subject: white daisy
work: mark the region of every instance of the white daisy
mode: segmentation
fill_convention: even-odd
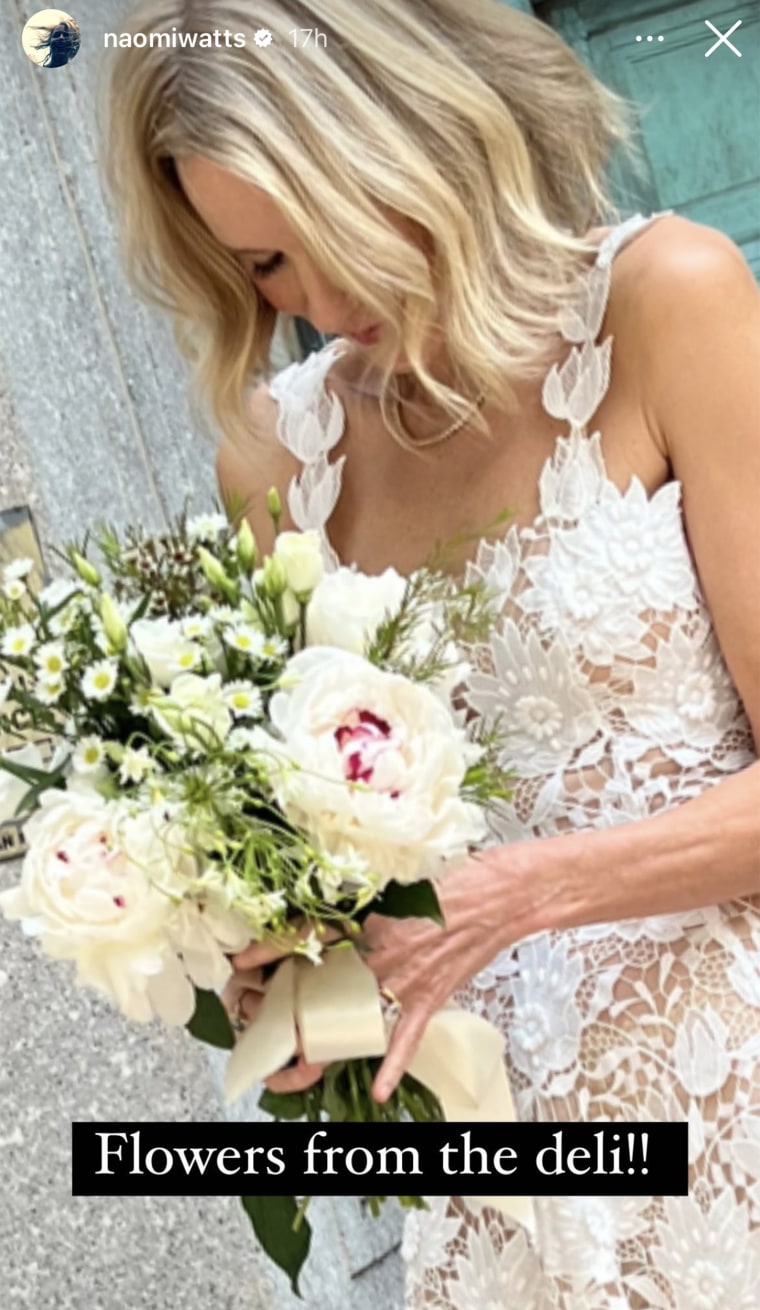
[[[97,736],[87,736],[80,741],[72,756],[72,764],[75,771],[82,774],[94,772],[102,763],[104,759],[104,751],[102,741]]]
[[[238,613],[232,606],[226,605],[219,605],[210,609],[208,616],[212,623],[222,625],[236,623],[239,617]]]
[[[265,640],[262,634],[250,625],[238,624],[224,633],[224,641],[233,648],[252,657],[259,657],[263,652]]]
[[[187,533],[191,542],[203,541],[208,542],[215,542],[223,531],[229,527],[229,522],[223,514],[204,514],[195,517],[187,522]]]
[[[172,678],[182,673],[187,673],[197,669],[201,662],[203,653],[200,647],[190,642],[182,644],[168,663],[167,668]]]
[[[65,685],[61,677],[42,680],[36,685],[34,694],[39,701],[45,705],[53,705],[57,703],[64,691]]]
[[[187,639],[202,639],[208,636],[212,625],[209,616],[203,615],[191,615],[182,622],[181,627],[182,635]]]
[[[262,713],[262,698],[259,689],[249,682],[245,681],[238,681],[227,684],[223,689],[224,701],[235,717],[245,716],[254,718]]]
[[[119,780],[124,784],[131,782],[139,784],[154,767],[153,761],[147,748],[143,747],[138,749],[127,746],[119,770]]]
[[[85,673],[80,682],[83,693],[88,699],[99,700],[104,700],[109,696],[115,685],[118,672],[118,665],[115,661],[106,659],[91,666]]]
[[[15,579],[23,579],[31,572],[34,567],[34,561],[30,558],[24,557],[13,560],[3,568],[3,581],[6,583]]]
[[[264,639],[261,648],[261,656],[266,659],[273,660],[277,660],[287,654],[288,647],[285,639],[278,636],[271,636]]]
[[[63,642],[51,642],[43,645],[35,652],[34,659],[40,671],[40,678],[50,681],[60,679],[61,675],[68,666]]]
[[[73,627],[77,619],[80,608],[80,603],[78,599],[74,599],[50,620],[50,629],[55,637],[66,635]]]
[[[9,656],[24,656],[30,653],[36,641],[36,634],[34,629],[29,623],[17,627],[8,629],[3,640],[2,653]]]
[[[27,591],[25,583],[19,578],[13,578],[4,582],[2,586],[2,590],[6,597],[12,601],[17,601],[23,598]]]
[[[260,738],[256,731],[250,728],[238,726],[231,731],[226,742],[227,749],[232,752],[245,752],[249,750],[259,750],[261,746]]]

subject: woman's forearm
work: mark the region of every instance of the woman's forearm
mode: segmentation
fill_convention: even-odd
[[[487,851],[494,891],[510,914],[510,872],[517,858],[530,872],[531,896],[516,924],[504,924],[512,940],[540,931],[685,911],[760,893],[760,762],[712,787],[694,799],[644,819],[600,829],[593,829]]]

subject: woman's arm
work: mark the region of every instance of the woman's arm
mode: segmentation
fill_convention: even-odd
[[[394,921],[371,915],[363,930],[368,962],[379,982],[398,995],[403,1007],[374,1090],[379,1101],[391,1094],[409,1063],[430,1018],[462,984],[486,966],[503,949],[536,932],[693,909],[760,892],[760,762],[677,807],[636,822],[489,849],[446,878],[438,890],[446,922],[444,930],[425,920]],[[742,257],[728,238],[680,218],[659,222],[640,244],[640,266],[629,283],[634,289],[628,306],[641,346],[641,385],[647,408],[659,432],[675,474],[682,482],[687,533],[721,648],[760,744],[760,293]],[[312,1079],[296,1068],[269,1081],[278,1090],[293,1090]],[[240,965],[260,964],[261,946],[237,956]]]
[[[627,313],[632,339],[638,343],[641,397],[681,485],[687,534],[718,641],[760,747],[760,292],[740,252],[726,236],[683,219],[674,218],[656,224],[638,246],[638,268],[631,259]],[[500,950],[535,932],[683,911],[760,893],[760,763],[709,788],[700,796],[657,815],[631,823],[490,849],[455,875],[440,889],[447,925],[445,933],[421,926],[402,943],[403,926],[373,922],[374,968],[381,981],[400,996],[405,1008],[375,1089],[380,1100],[390,1093],[409,1061],[431,1014],[461,983]]]

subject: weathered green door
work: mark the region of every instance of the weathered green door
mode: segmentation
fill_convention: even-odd
[[[604,82],[641,104],[642,144],[648,165],[648,177],[643,183],[618,168],[612,169],[616,195],[624,213],[638,208],[645,212],[671,208],[698,222],[723,230],[735,241],[760,280],[760,7],[755,0],[694,0],[690,3],[658,3],[654,0],[549,0],[531,5],[536,15],[556,28]],[[739,54],[718,37],[726,35],[738,20],[742,22],[728,38]]]

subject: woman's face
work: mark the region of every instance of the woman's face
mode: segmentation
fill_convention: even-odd
[[[349,336],[374,326],[367,310],[351,304],[345,292],[333,286],[313,262],[279,208],[263,190],[233,175],[207,159],[186,156],[176,160],[177,171],[187,199],[213,236],[239,260],[260,296],[279,312],[306,320],[323,335]],[[392,221],[400,231],[414,235],[414,224],[397,216]],[[402,353],[395,362],[393,373],[406,373],[410,367]]]

